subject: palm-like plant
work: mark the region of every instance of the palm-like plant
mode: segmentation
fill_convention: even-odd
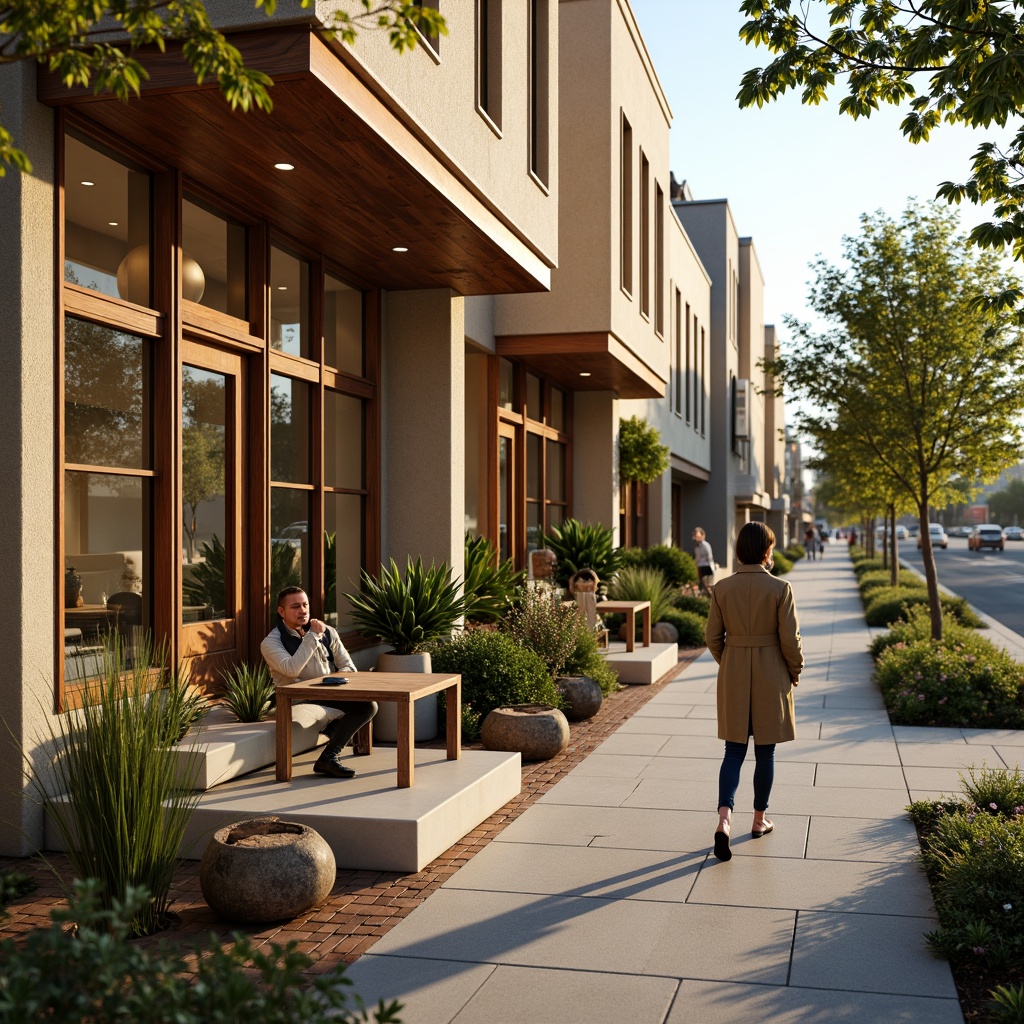
[[[522,585],[524,573],[515,569],[511,559],[499,564],[497,551],[486,537],[472,537],[467,533],[465,545],[465,575],[463,585],[466,619],[477,622],[494,622],[500,620],[514,605],[518,588]]]
[[[351,603],[353,623],[366,635],[379,638],[393,647],[394,653],[403,655],[414,654],[433,640],[450,635],[458,619],[464,614],[465,603],[451,577],[451,571],[446,563],[424,567],[420,557],[414,562],[408,559],[404,579],[393,558],[388,567],[382,565],[378,577],[372,577],[364,569],[361,573],[361,592],[342,595]]]
[[[275,686],[266,665],[262,663],[254,668],[244,662],[221,674],[225,684],[225,689],[221,696],[223,705],[241,722],[259,722],[268,714],[274,702]]]
[[[619,566],[621,557],[618,549],[613,546],[613,531],[599,524],[586,524],[574,519],[569,519],[542,537],[540,543],[554,552],[557,559],[556,579],[561,586],[566,586],[569,578],[578,571],[585,568],[592,569],[602,582],[600,588],[602,592]]]

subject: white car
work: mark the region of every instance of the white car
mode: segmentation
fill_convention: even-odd
[[[928,523],[928,531],[933,549],[937,546],[943,549],[948,549],[948,537],[941,524],[937,523]],[[917,544],[918,550],[922,549],[922,537],[918,535]]]

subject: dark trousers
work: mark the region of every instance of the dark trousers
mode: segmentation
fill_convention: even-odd
[[[746,755],[750,739],[743,744],[726,740],[724,757],[720,770],[718,807],[726,806],[733,810],[735,794],[739,784],[741,768]],[[756,811],[766,812],[774,779],[774,762],[775,744],[755,745],[755,767],[753,779],[754,795],[753,806]]]
[[[345,713],[340,718],[332,720],[322,731],[329,736],[330,744],[344,747],[350,743],[358,730],[368,723],[378,711],[376,702],[342,701],[317,701],[321,706],[339,709]]]

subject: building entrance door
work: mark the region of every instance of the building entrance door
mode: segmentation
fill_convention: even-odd
[[[499,554],[501,561],[512,558],[517,566],[521,565],[522,554],[518,537],[518,526],[516,514],[517,503],[516,468],[516,429],[512,424],[498,423],[498,502]]]

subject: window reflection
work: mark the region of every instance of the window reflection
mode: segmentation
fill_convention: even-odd
[[[274,481],[311,484],[311,405],[312,389],[310,384],[274,373],[271,377],[271,477]]]
[[[364,375],[363,330],[363,294],[329,274],[325,278],[324,303],[324,362],[328,366],[360,376]]]
[[[324,396],[324,482],[326,486],[354,489],[361,489],[364,485],[364,438],[363,403],[361,399],[325,389]]]
[[[271,317],[271,347],[285,353],[306,358],[313,358],[311,342],[309,288],[310,275],[308,263],[274,247],[271,252],[270,295]]]
[[[240,319],[247,319],[247,234],[245,226],[226,217],[197,199],[187,197],[182,204],[183,253],[182,258],[182,294],[185,299]]]
[[[150,306],[150,219],[151,197],[150,176],[107,154],[98,147],[87,143],[71,132],[65,135],[64,184],[65,188],[64,275],[65,281],[144,306]]]
[[[308,591],[311,585],[311,548],[309,531],[311,520],[311,491],[280,487],[271,487],[271,604],[276,610],[276,596],[282,588],[294,585],[301,586]]]
[[[360,569],[363,563],[364,501],[363,496],[328,493],[325,497],[325,549],[324,553],[325,585],[324,613],[327,622],[342,630],[352,628],[351,608],[339,596],[342,592],[359,591]]]

